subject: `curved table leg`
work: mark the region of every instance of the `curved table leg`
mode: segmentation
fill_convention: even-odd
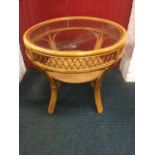
[[[102,113],[103,111],[103,107],[100,94],[100,87],[99,86],[95,86],[94,89],[95,100],[96,106],[98,113]]]
[[[101,98],[100,87],[102,82],[103,76],[103,75],[97,79],[93,82],[91,84],[92,88],[93,86],[94,92],[95,102],[97,110],[98,113],[102,113],[103,111],[103,106]]]
[[[57,95],[60,84],[60,83],[56,81],[53,79],[49,79],[51,90],[51,97],[49,102],[48,111],[49,114],[52,114],[54,111],[57,99]]]

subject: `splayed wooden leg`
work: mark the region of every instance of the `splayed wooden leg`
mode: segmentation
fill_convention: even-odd
[[[95,100],[97,111],[98,113],[102,113],[103,111],[103,105],[101,99],[100,91],[100,87],[98,86],[94,86],[94,92]]]
[[[94,92],[95,102],[97,110],[98,113],[102,113],[103,111],[103,106],[101,98],[101,95],[100,88],[103,77],[103,75],[97,79],[93,82],[91,84],[92,88],[93,86]]]
[[[48,108],[48,113],[51,114],[54,112],[55,107],[57,99],[58,90],[60,85],[60,83],[52,79],[49,79],[51,90],[51,96]]]

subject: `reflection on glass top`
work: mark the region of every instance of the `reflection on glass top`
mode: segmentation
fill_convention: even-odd
[[[89,20],[71,19],[73,20],[63,20],[52,22],[45,23],[38,26],[30,32],[29,37],[29,38],[33,44],[43,48],[54,50],[63,51],[76,51],[74,50],[86,51],[103,48],[110,46],[116,43],[121,37],[121,33],[119,29],[114,25],[104,22]]]

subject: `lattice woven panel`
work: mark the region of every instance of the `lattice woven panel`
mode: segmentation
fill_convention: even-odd
[[[85,69],[95,68],[110,62],[114,60],[115,60],[116,54],[116,52],[112,52],[114,53],[110,53],[102,55],[89,56],[83,57],[66,57],[48,56],[44,56],[39,54],[33,53],[34,62],[35,61],[36,61],[44,65],[49,67],[58,69],[62,70],[71,71],[79,71]]]

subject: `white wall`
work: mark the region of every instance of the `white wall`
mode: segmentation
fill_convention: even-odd
[[[19,54],[19,83],[21,81],[26,71],[26,69],[23,59],[23,57],[20,49]]]
[[[135,4],[134,0],[133,1],[132,8],[129,22],[128,27],[128,36],[125,50],[126,52],[124,56],[121,61],[120,66],[120,70],[124,79],[125,79],[125,81],[131,82],[133,81],[134,83],[135,79],[135,63],[134,65],[135,60],[135,56],[134,52],[135,53],[134,49],[135,43]]]

